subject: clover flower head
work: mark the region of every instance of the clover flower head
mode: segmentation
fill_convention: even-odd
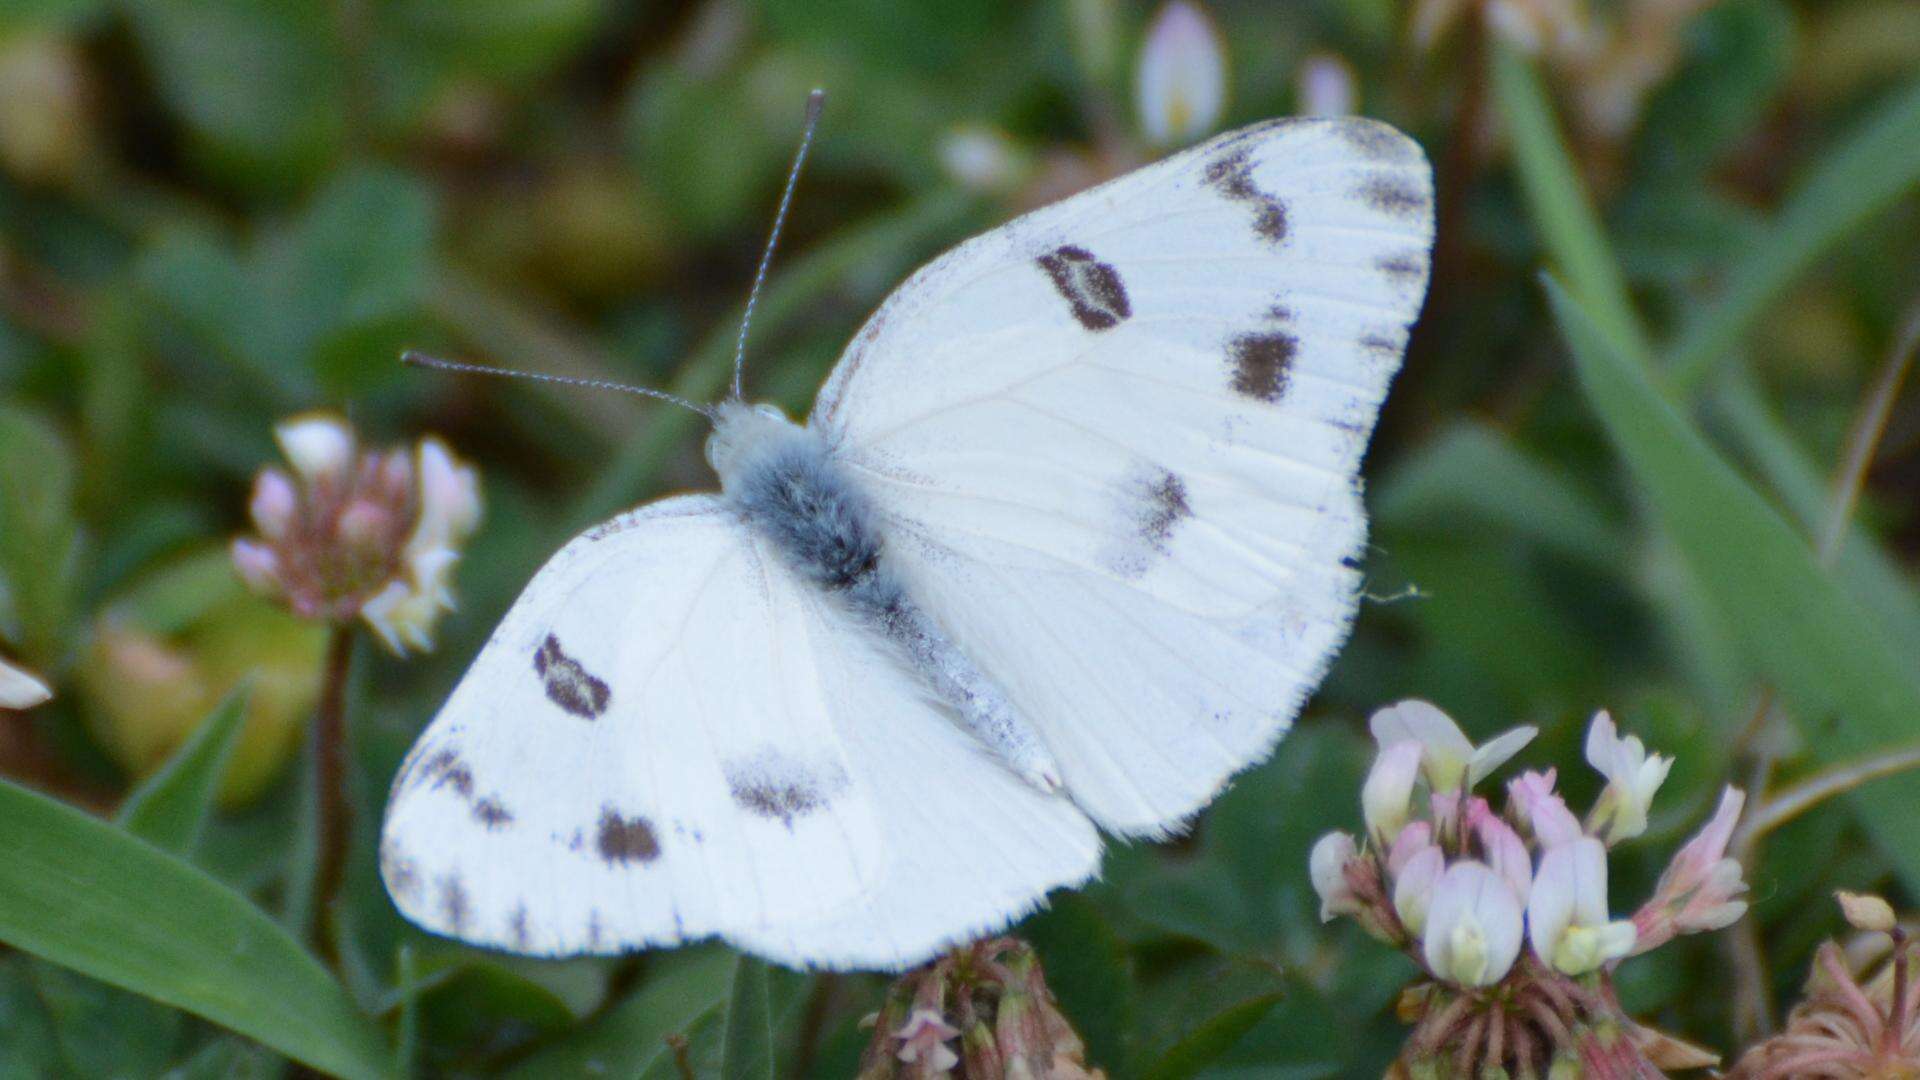
[[[266,468],[256,476],[248,507],[257,534],[235,539],[230,550],[237,575],[255,592],[278,599],[303,618],[342,624],[359,617],[396,654],[430,647],[439,617],[454,606],[451,576],[463,545],[478,525],[482,505],[476,471],[456,459],[441,440],[428,436],[411,449],[362,450],[350,424],[335,415],[315,412],[277,424],[274,433],[291,470]]]
[[[1605,712],[1596,717],[1586,752],[1610,783],[1584,826],[1556,789],[1557,770],[1528,771],[1508,780],[1503,811],[1473,789],[1535,735],[1523,726],[1476,748],[1447,715],[1424,701],[1407,701],[1376,711],[1370,726],[1380,748],[1360,792],[1365,838],[1334,832],[1317,843],[1309,865],[1324,919],[1349,916],[1371,935],[1409,953],[1424,973],[1401,997],[1401,1014],[1416,1022],[1396,1075],[1560,1075],[1556,1062],[1605,1060],[1612,1071],[1592,1075],[1653,1075],[1652,1069],[1718,1063],[1712,1055],[1636,1023],[1623,1013],[1606,974],[1615,966],[1678,935],[1725,927],[1745,909],[1739,864],[1725,855],[1743,798],[1730,788],[1710,823],[1675,855],[1654,896],[1630,920],[1611,917],[1608,890],[1610,848],[1644,832],[1646,810],[1672,762],[1619,732]],[[1867,905],[1855,904],[1864,919],[1883,919]]]

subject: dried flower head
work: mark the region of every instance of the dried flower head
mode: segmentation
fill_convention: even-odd
[[[280,423],[274,432],[292,472],[268,467],[257,475],[248,508],[258,535],[234,540],[231,553],[237,574],[257,593],[278,599],[303,618],[340,624],[361,617],[390,650],[428,649],[439,617],[454,606],[450,577],[463,544],[477,526],[482,504],[475,470],[457,461],[441,441],[428,436],[411,449],[361,450],[349,423],[331,414],[308,414]]]
[[[1041,966],[1031,947],[1013,938],[1001,937],[968,945],[899,978],[890,989],[881,1011],[871,1018],[874,1035],[862,1059],[858,1080],[900,1080],[945,1077],[979,1080],[1020,1077],[1032,1080],[1104,1080],[1104,1072],[1085,1066],[1083,1045],[1059,1011],[1045,983]]]
[[[1790,1012],[1785,1030],[1749,1049],[1726,1075],[1732,1080],[1798,1080],[1802,1078],[1831,1078],[1835,1080],[1890,1080],[1920,1076],[1920,987],[1915,984],[1913,968],[1920,945],[1907,936],[1883,898],[1842,893],[1839,898],[1843,912],[1854,925],[1867,924],[1867,932],[1891,936],[1892,952],[1860,971],[1849,965],[1846,952],[1834,941],[1824,942],[1817,951],[1803,1000]]]
[[[1533,728],[1517,728],[1477,749],[1448,715],[1426,702],[1407,701],[1374,713],[1371,728],[1381,748],[1363,788],[1364,842],[1342,832],[1323,837],[1313,850],[1311,876],[1326,918],[1347,914],[1374,936],[1405,950],[1423,969],[1423,976],[1401,996],[1401,1014],[1415,1026],[1393,1075],[1651,1077],[1661,1068],[1696,1067],[1718,1059],[1635,1023],[1623,1013],[1610,985],[1613,966],[1681,934],[1720,928],[1744,912],[1739,866],[1724,853],[1743,800],[1730,788],[1714,818],[1674,857],[1654,897],[1630,920],[1611,917],[1608,894],[1608,847],[1644,832],[1646,809],[1671,763],[1619,731],[1604,711],[1595,718],[1587,755],[1610,782],[1583,825],[1555,788],[1556,771],[1527,772],[1509,781],[1503,815],[1473,789],[1533,738]]]

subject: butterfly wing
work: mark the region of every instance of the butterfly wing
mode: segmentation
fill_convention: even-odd
[[[711,496],[688,496],[655,503],[587,532],[559,552],[533,580],[402,766],[390,796],[381,847],[381,872],[399,908],[418,925],[465,940],[540,955],[606,952],[718,935],[780,961],[835,966],[923,960],[959,929],[992,921],[983,898],[961,888],[909,898],[916,860],[936,844],[918,832],[922,813],[948,814],[954,801],[988,797],[984,827],[1015,821],[1022,830],[1003,864],[988,868],[989,882],[1031,896],[1090,872],[1094,838],[1083,814],[1064,799],[1024,791],[977,751],[947,734],[951,727],[898,678],[860,679],[853,666],[878,665],[858,630],[773,560],[733,513]],[[898,810],[901,790],[940,776],[942,790]]]
[[[824,386],[811,420],[872,495],[891,528],[889,555],[928,607],[1044,733],[1074,798],[1103,825],[1122,834],[1162,834],[1206,803],[1233,773],[1268,753],[1343,642],[1354,613],[1365,528],[1358,465],[1425,290],[1432,230],[1430,173],[1419,147],[1389,127],[1368,120],[1278,120],[1232,133],[977,237],[920,270],[873,315]]]

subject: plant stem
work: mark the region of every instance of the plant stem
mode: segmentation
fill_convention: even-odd
[[[345,698],[353,648],[352,624],[335,624],[330,631],[313,731],[313,761],[318,834],[311,939],[317,953],[331,966],[338,968],[334,908],[344,874],[351,814],[346,788],[347,735],[345,716]]]

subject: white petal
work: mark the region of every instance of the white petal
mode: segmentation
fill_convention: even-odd
[[[0,708],[19,710],[31,708],[43,703],[52,697],[51,689],[36,676],[0,659]]]
[[[275,426],[275,436],[285,456],[299,476],[311,482],[321,477],[337,475],[345,470],[352,457],[354,445],[353,430],[343,419],[328,413],[311,413],[289,419]]]
[[[1468,775],[1468,783],[1471,787],[1502,766],[1533,740],[1537,733],[1537,728],[1530,726],[1522,726],[1506,732],[1472,751]]]

